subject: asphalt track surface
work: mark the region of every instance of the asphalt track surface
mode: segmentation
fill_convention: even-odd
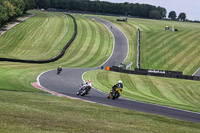
[[[50,70],[45,72],[38,76],[38,82],[40,86],[52,91],[76,98],[81,98],[81,99],[112,106],[123,108],[139,111],[155,114],[161,115],[177,119],[179,119],[193,122],[200,123],[200,113],[191,112],[169,107],[145,103],[127,99],[122,97],[117,100],[115,100],[107,99],[108,94],[95,89],[91,90],[89,94],[88,95],[83,97],[75,95],[77,94],[75,93],[79,90],[79,86],[83,81],[82,77],[85,72],[92,70],[100,69],[100,66],[96,68],[69,68],[63,69],[63,70],[60,75],[56,75],[57,71],[55,70]],[[114,38],[114,49],[112,54],[110,58],[103,64],[101,64],[105,67],[106,66],[118,65],[122,62],[127,58],[128,48],[128,41],[126,37],[116,26],[109,22],[98,18],[94,18],[95,20],[100,22],[104,24],[112,33]]]

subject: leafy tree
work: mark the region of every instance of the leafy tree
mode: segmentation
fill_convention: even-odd
[[[28,11],[27,10],[35,8],[36,4],[36,1],[34,0],[24,0],[25,5],[25,9],[24,12]]]
[[[160,11],[156,10],[152,10],[149,15],[150,18],[155,19],[161,19],[161,15]]]
[[[15,17],[20,16],[24,13],[25,5],[25,4],[23,0],[9,0],[11,4],[15,7]]]
[[[42,8],[47,9],[50,7],[50,1],[48,0],[36,0],[36,4],[38,8]]]
[[[7,18],[4,20],[6,21],[11,18],[15,16],[16,12],[15,11],[15,7],[8,1],[4,1],[3,4],[4,8],[6,9],[7,15],[6,14]]]
[[[171,11],[168,16],[168,18],[172,18],[170,19],[175,20],[177,16],[175,11]]]
[[[26,12],[27,10],[35,8],[34,7],[47,9],[51,7],[52,8],[63,9],[70,10],[85,11],[89,12],[106,13],[117,14],[124,15],[128,15],[146,18],[151,18],[160,19],[164,17],[166,17],[166,9],[161,7],[158,7],[146,4],[140,4],[136,3],[136,4],[126,2],[124,3],[113,3],[104,1],[96,0],[0,0],[0,24],[5,23],[6,21],[19,16]],[[184,17],[179,17],[182,18]]]
[[[2,5],[0,3],[0,28],[1,26],[4,22],[8,20],[7,12],[6,8]]]
[[[165,18],[167,13],[166,9],[159,6],[158,7],[157,9],[160,11],[162,19],[163,18]]]
[[[179,14],[178,19],[182,21],[185,21],[186,19],[186,14],[182,12],[182,13]]]

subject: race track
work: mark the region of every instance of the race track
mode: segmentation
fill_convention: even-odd
[[[112,33],[114,37],[114,48],[113,52],[111,56],[105,63],[100,66],[96,68],[71,68],[63,69],[63,70],[60,76],[56,74],[56,70],[52,70],[45,72],[38,76],[38,84],[42,87],[48,89],[48,90],[57,92],[65,95],[90,101],[108,105],[113,106],[130,109],[139,111],[151,113],[165,116],[178,119],[190,121],[200,123],[200,114],[188,111],[181,110],[173,108],[167,107],[151,104],[135,101],[123,98],[119,98],[118,100],[113,100],[107,99],[108,94],[102,92],[95,89],[92,90],[89,95],[83,97],[75,95],[79,88],[79,85],[83,82],[82,77],[83,74],[88,71],[98,69],[102,66],[106,67],[107,66],[118,65],[126,59],[128,51],[128,41],[126,37],[116,26],[109,22],[98,18],[93,18],[96,20],[104,24]]]

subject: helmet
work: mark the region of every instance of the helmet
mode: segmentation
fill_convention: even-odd
[[[61,68],[61,66],[58,67]]]
[[[121,79],[120,81],[119,79],[118,83],[122,83]]]

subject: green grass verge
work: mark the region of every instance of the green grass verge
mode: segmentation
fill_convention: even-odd
[[[146,114],[118,108],[107,107],[97,104],[93,104],[45,95],[36,89],[30,86],[30,83],[36,81],[36,76],[40,74],[43,71],[56,68],[59,64],[65,67],[95,67],[103,63],[108,58],[111,53],[113,43],[112,36],[103,25],[79,15],[75,15],[78,25],[78,36],[70,47],[65,56],[61,59],[53,63],[45,64],[26,64],[20,63],[0,62],[0,73],[1,71],[0,80],[0,102],[1,106],[0,111],[0,132],[134,132],[132,131],[141,132],[195,132],[199,132],[199,124],[195,124],[183,121],[176,120],[158,116]],[[1,54],[5,56],[11,56],[12,50]],[[26,54],[16,53],[15,57],[25,57]],[[46,47],[51,47],[52,44],[46,43]],[[48,55],[52,57],[55,54],[48,53]],[[11,41],[8,37],[6,41]],[[72,27],[68,27],[69,31]],[[49,16],[49,21],[52,19]],[[56,15],[63,17],[58,14]],[[31,47],[32,43],[29,44]],[[40,17],[36,15],[35,17]],[[97,51],[101,50],[101,52]]]
[[[74,32],[74,28],[73,30],[74,24],[72,18],[63,14],[61,17],[60,13],[55,13],[47,12],[49,13],[38,11],[30,11],[30,12],[35,14],[35,16],[30,18],[24,22],[21,23],[5,33],[4,35],[0,37],[0,57],[16,58],[20,59],[35,60],[48,59],[58,55],[63,48],[66,44],[71,38]]]
[[[94,87],[108,93],[113,85],[117,83],[120,80],[122,80],[124,84],[124,87],[122,95],[124,97],[140,101],[156,104],[169,106],[192,111],[199,112],[200,112],[200,104],[199,106],[200,98],[200,84],[198,81],[182,80],[178,79],[164,78],[149,76],[145,76],[126,74],[113,72],[109,72],[101,70],[97,70],[95,71],[91,71],[87,73],[84,75],[84,79],[92,79]]]
[[[126,35],[128,37],[130,45],[129,50],[130,52],[127,61],[132,61],[136,64],[136,32],[139,27],[141,31],[141,68],[153,69],[170,70],[179,71],[183,71],[184,74],[191,75],[200,67],[198,63],[200,60],[200,52],[199,54],[200,46],[199,48],[200,39],[197,37],[200,36],[200,25],[195,23],[176,22],[172,21],[149,20],[145,19],[141,19],[129,18],[127,23],[123,22],[116,22],[117,17],[99,16],[110,21],[117,25]],[[177,32],[167,31],[163,31],[167,24],[171,29],[173,24],[179,31]]]
[[[68,67],[82,67],[86,68],[95,67],[99,66],[109,58],[111,54],[113,46],[113,37],[110,32],[109,33],[107,29],[105,26],[98,22],[85,17],[81,15],[75,15],[74,17],[76,18],[78,27],[78,33],[76,38],[70,47],[67,51],[66,54],[62,60],[63,61],[62,65],[64,65]]]
[[[23,92],[1,91],[0,94],[0,119],[1,117],[0,126],[0,132],[6,133],[15,132],[31,133],[50,132],[54,133],[61,132],[76,132],[85,133],[92,132],[97,133],[113,132],[117,133],[128,132],[136,132],[140,133],[146,132],[153,133],[170,132],[168,133],[175,132],[185,133],[190,132],[199,132],[200,128],[199,124],[183,121],[155,115],[144,113],[113,107],[104,106],[99,104],[90,103],[74,100],[64,98],[60,98],[53,96]]]

